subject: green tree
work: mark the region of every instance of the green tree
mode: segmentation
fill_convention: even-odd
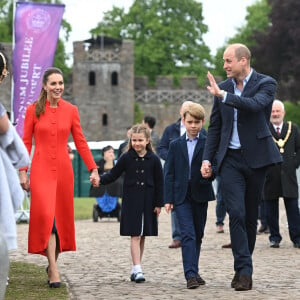
[[[12,17],[12,13],[13,9],[12,2],[8,0],[0,0],[0,41],[3,42],[11,42],[12,40],[12,22],[13,18]]]
[[[286,101],[284,102],[286,114],[285,116],[285,120],[290,121],[291,121],[296,124],[300,127],[300,102],[294,102]]]
[[[247,7],[247,12],[245,20],[246,22],[241,27],[237,28],[237,34],[229,39],[224,46],[218,49],[215,58],[214,62],[215,66],[215,73],[225,79],[226,74],[223,68],[223,53],[227,45],[234,43],[241,43],[247,45],[251,49],[257,45],[257,41],[254,37],[255,35],[266,32],[270,26],[270,17],[271,7],[267,0],[259,0],[253,4]],[[254,63],[255,61],[255,56],[251,62]]]
[[[274,77],[278,82],[277,96],[283,100],[289,100],[293,102],[299,101],[300,97],[300,88],[299,84],[300,80],[300,59],[299,55],[300,51],[300,37],[299,33],[300,27],[300,2],[296,0],[287,0],[283,1],[277,0],[268,0],[272,8],[270,15],[270,25],[267,32],[256,34],[255,37],[257,43],[252,52],[256,58],[255,65],[261,71]]]
[[[99,23],[97,27],[90,31],[93,34],[100,35],[102,34],[117,38],[130,39],[134,41],[135,45],[135,75],[147,75],[153,84],[157,75],[171,75],[176,77],[184,75],[192,75],[197,76],[201,82],[205,81],[207,67],[211,60],[209,48],[205,44],[202,37],[208,30],[207,26],[203,23],[202,4],[193,0],[136,0],[126,14],[123,9],[115,7],[112,10],[105,13],[103,21]]]
[[[0,0],[0,42],[8,42],[12,43],[13,35],[13,1],[7,0]],[[67,66],[66,62],[68,58],[66,52],[64,43],[62,39],[59,39],[57,45],[54,62],[54,66],[59,67],[63,72],[66,80],[68,78],[70,73],[71,73],[71,69]],[[62,22],[61,30],[63,35],[63,39],[67,41],[69,39],[69,35],[71,30],[71,26],[65,19]],[[52,0],[32,0],[32,2],[43,2],[52,3]],[[56,0],[55,3],[59,4],[61,1]]]

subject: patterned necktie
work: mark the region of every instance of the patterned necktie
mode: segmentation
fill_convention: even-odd
[[[277,134],[279,138],[280,136],[280,127],[276,127],[277,131]]]

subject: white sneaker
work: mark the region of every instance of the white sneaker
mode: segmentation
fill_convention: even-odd
[[[146,281],[145,280],[145,278],[142,272],[139,272],[135,274],[135,282],[138,283]]]

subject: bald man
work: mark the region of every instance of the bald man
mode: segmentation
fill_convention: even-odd
[[[267,167],[282,161],[280,154],[272,138],[269,128],[269,123],[272,105],[276,89],[276,81],[271,77],[258,73],[250,67],[251,54],[249,49],[244,44],[230,44],[223,53],[224,67],[228,78],[218,85],[212,75],[208,72],[209,85],[208,90],[214,96],[214,100],[206,144],[203,155],[203,160],[201,171],[203,177],[209,177],[211,173],[211,162],[215,159],[217,163],[217,173],[220,177],[222,194],[229,217],[229,224],[235,273],[230,285],[238,291],[246,291],[252,289],[252,275],[253,271],[252,254],[255,246],[258,214],[258,206],[261,198]]]

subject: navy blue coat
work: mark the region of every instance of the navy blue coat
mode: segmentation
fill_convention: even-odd
[[[298,186],[296,170],[300,164],[300,130],[296,124],[292,124],[291,133],[284,147],[284,153],[282,153],[283,163],[275,165],[269,167],[267,171],[265,184],[264,189],[264,200],[272,200],[277,199],[280,197],[294,198],[298,198]],[[277,141],[279,138],[284,139],[287,133],[288,129],[288,123],[284,121],[280,137],[276,133],[272,124],[270,124],[270,129],[272,134]]]
[[[189,162],[186,137],[186,133],[170,143],[170,146],[167,158],[164,167],[164,203],[171,203],[175,205],[181,204],[185,199],[187,192],[189,180]],[[215,200],[215,196],[213,191],[211,179],[204,179],[201,174],[200,170],[202,162],[202,156],[206,138],[204,134],[200,132],[198,141],[194,151],[191,166],[191,181],[190,179],[192,200],[199,203]]]
[[[233,127],[234,108],[238,109],[237,118],[237,127],[243,156],[251,168],[258,168],[281,162],[282,158],[273,140],[269,127],[270,116],[276,89],[276,81],[271,77],[258,73],[254,70],[240,97],[235,95],[232,79],[228,79],[220,84],[220,88],[228,92],[225,104],[219,98],[215,97],[211,115],[206,144],[203,156],[203,160],[209,160],[211,163],[215,157],[217,163],[217,170],[220,169],[230,141]]]
[[[100,184],[107,184],[113,182],[125,172],[123,186],[122,205],[120,227],[120,234],[126,236],[137,236],[141,235],[143,224],[143,236],[154,236],[158,235],[158,228],[157,217],[154,211],[154,207],[163,207],[163,174],[160,160],[157,155],[152,152],[148,151],[144,157],[139,157],[137,153],[132,149],[127,152],[123,153],[113,168],[107,173],[101,176]]]
[[[180,136],[180,123],[181,125],[180,118],[177,122],[173,123],[166,127],[161,138],[156,150],[158,152],[157,153],[161,159],[166,160],[167,158],[170,142]]]

